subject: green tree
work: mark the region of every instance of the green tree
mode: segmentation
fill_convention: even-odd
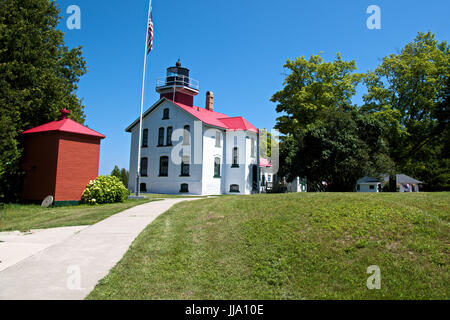
[[[265,129],[261,130],[260,131],[260,144],[259,149],[260,147],[260,157],[269,158],[270,158],[272,154],[271,152],[272,150],[273,138],[272,134]]]
[[[385,155],[386,147],[382,138],[382,123],[371,116],[362,113],[355,108],[351,113],[340,110],[331,111],[324,116],[323,121],[317,121],[305,130],[301,140],[297,140],[291,135],[283,139],[281,150],[282,167],[281,174],[290,178],[298,176],[308,178],[308,183],[311,190],[324,191],[353,191],[356,181],[365,175],[376,176],[381,172],[388,170],[391,163],[390,159]]]
[[[339,52],[333,62],[325,62],[320,55],[311,56],[308,61],[302,56],[294,61],[288,60],[284,66],[290,73],[285,80],[283,89],[272,96],[271,101],[277,103],[276,111],[285,114],[278,118],[276,127],[281,133],[286,134],[290,133],[298,135],[310,125],[321,119],[330,111],[337,109],[345,110],[351,107],[352,103],[351,99],[356,94],[356,87],[362,78],[362,74],[355,74],[356,66],[355,61],[343,61]]]
[[[121,179],[124,185],[128,188],[129,176],[129,171],[124,168],[122,168],[121,171]]]
[[[111,176],[114,176],[120,179],[121,177],[121,173],[120,169],[116,164],[115,166],[111,173]]]
[[[278,120],[276,127],[286,136],[281,139],[280,156],[280,175],[290,178],[298,176],[308,178],[310,187],[314,190],[341,191],[352,191],[357,180],[366,174],[374,173],[389,166],[390,161],[385,154],[386,147],[382,138],[382,123],[372,116],[365,114],[352,105],[352,99],[356,92],[356,87],[364,75],[355,73],[356,65],[354,61],[343,61],[339,53],[336,58],[333,62],[326,62],[319,56],[313,56],[308,60],[302,57],[292,61],[288,60],[285,66],[290,72],[285,81],[283,89],[272,97],[272,101],[277,103],[277,112],[285,113]],[[327,181],[326,185],[321,183]]]
[[[129,172],[124,168],[121,169],[116,165],[111,173],[111,176],[114,176],[120,179],[127,188],[128,186],[129,176]]]
[[[82,55],[81,46],[70,50],[64,43],[64,34],[56,28],[60,20],[59,11],[54,1],[44,0],[23,1],[19,0],[1,0],[0,5],[0,146],[0,201],[12,201],[18,199],[20,192],[20,180],[21,175],[20,164],[22,153],[20,134],[24,130],[58,119],[61,108],[66,108],[71,111],[70,118],[83,124],[84,120],[84,107],[76,95],[77,85],[81,76],[86,72],[86,65]]]
[[[399,54],[392,54],[384,58],[382,64],[374,71],[367,74],[365,78],[368,91],[364,98],[366,104],[363,108],[368,112],[373,113],[385,123],[385,137],[389,144],[389,154],[396,164],[395,170],[410,174],[432,186],[439,189],[448,188],[449,168],[448,142],[449,138],[449,102],[448,98],[450,69],[450,62],[449,45],[444,41],[439,43],[431,32],[426,33],[419,33],[415,39],[404,47]]]

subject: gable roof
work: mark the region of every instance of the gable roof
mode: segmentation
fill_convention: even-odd
[[[229,117],[227,118],[223,118],[219,119],[229,130],[233,130],[237,131],[239,130],[252,131],[257,133],[259,131],[253,125],[244,118],[242,117]]]
[[[152,111],[160,105],[163,101],[168,101],[185,111],[204,123],[213,126],[233,131],[249,131],[258,132],[258,129],[255,127],[243,117],[230,117],[224,114],[218,112],[212,111],[207,110],[207,109],[195,106],[190,106],[177,102],[175,102],[166,98],[162,98],[144,113],[142,117],[145,117]],[[130,132],[133,127],[138,124],[140,119],[138,117],[130,126],[126,128],[126,132]]]
[[[396,181],[397,183],[406,184],[421,184],[422,182],[406,175],[402,174],[397,174],[396,177]]]
[[[420,181],[406,175],[402,174],[396,174],[396,183],[399,184],[421,184],[424,183]],[[389,181],[389,176],[388,174],[384,174],[383,176],[385,182]]]
[[[368,183],[366,184],[375,183],[381,183],[382,181],[376,178],[366,176],[362,178],[357,181],[357,184],[363,184]]]
[[[63,132],[79,134],[89,136],[99,137],[101,139],[107,138],[104,135],[99,133],[68,118],[57,121],[55,121],[33,128],[25,131],[21,134],[29,134],[55,131],[59,132]]]

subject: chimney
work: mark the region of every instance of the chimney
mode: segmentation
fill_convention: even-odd
[[[69,114],[70,114],[70,111],[65,108],[61,110],[61,120],[67,119]]]
[[[213,92],[209,91],[206,94],[206,109],[210,111],[214,111],[214,96]]]

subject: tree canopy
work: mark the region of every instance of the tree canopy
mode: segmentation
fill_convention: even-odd
[[[339,53],[333,62],[325,62],[319,54],[307,60],[303,56],[293,61],[288,60],[284,67],[289,71],[282,90],[274,94],[271,100],[277,103],[277,112],[281,113],[276,126],[284,135],[280,149],[281,175],[307,177],[313,190],[351,191],[357,180],[365,175],[376,176],[385,173],[405,173],[425,182],[428,189],[449,189],[449,105],[448,101],[450,66],[449,47],[446,42],[439,43],[432,33],[419,33],[416,38],[399,53],[385,57],[378,68],[365,74],[356,73],[356,61],[344,61]],[[352,100],[360,83],[366,85],[367,93],[364,97],[364,106],[353,105]]]
[[[124,185],[124,186],[128,188],[129,174],[128,170],[127,170],[124,168],[121,169],[116,165],[111,173],[111,176],[114,176],[120,179]]]
[[[424,181],[429,189],[448,189],[450,185],[448,144],[450,136],[449,127],[449,104],[450,48],[446,41],[439,43],[433,33],[418,33],[416,38],[397,54],[392,54],[384,58],[382,64],[374,71],[369,73],[364,77],[368,92],[364,97],[366,105],[362,108],[367,112],[372,113],[385,123],[385,137],[389,145],[389,155],[395,163],[395,169],[415,176]]]
[[[333,62],[325,62],[320,55],[313,56],[307,61],[303,56],[293,61],[288,60],[285,67],[291,71],[285,81],[285,87],[272,97],[272,101],[277,103],[277,111],[286,113],[278,118],[277,129],[286,136],[282,141],[280,153],[282,166],[280,173],[291,178],[296,176],[307,177],[310,185],[314,190],[343,191],[352,191],[356,180],[365,174],[373,172],[383,163],[381,159],[385,147],[381,140],[381,123],[373,117],[362,113],[352,105],[352,99],[356,92],[356,87],[362,79],[363,75],[356,73],[356,61],[344,61],[339,53]]]
[[[83,124],[84,120],[84,106],[76,94],[77,86],[81,76],[86,73],[86,63],[82,56],[81,46],[71,49],[64,45],[64,33],[56,29],[60,20],[59,11],[54,1],[44,0],[25,1],[17,0],[2,0],[0,4],[0,182],[0,201],[12,201],[17,200],[20,194],[22,144],[20,133],[30,128],[58,119],[61,109],[65,108],[71,111],[70,118]]]

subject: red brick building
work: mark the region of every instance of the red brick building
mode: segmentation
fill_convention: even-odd
[[[74,204],[78,203],[87,184],[98,177],[100,142],[105,136],[68,118],[69,111],[64,109],[62,113],[62,120],[54,121],[23,132],[24,138],[24,155],[22,167],[26,172],[22,197],[25,201],[42,201],[47,195],[52,195],[56,205],[69,204]]]

